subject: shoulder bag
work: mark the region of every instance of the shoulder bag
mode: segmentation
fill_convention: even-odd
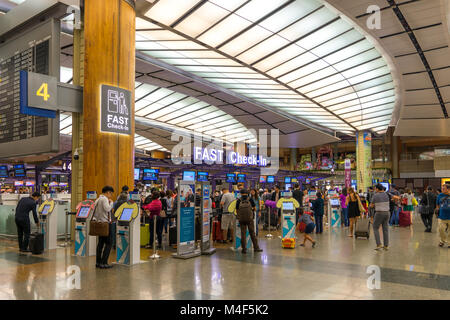
[[[357,196],[358,204],[358,206],[360,213],[365,213],[366,211],[362,204],[359,196]]]
[[[95,206],[93,216],[89,224],[89,235],[92,236],[98,236],[105,237],[109,236],[109,222],[103,222],[97,221],[95,216],[98,203]]]

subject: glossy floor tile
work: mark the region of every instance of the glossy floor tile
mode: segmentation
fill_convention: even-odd
[[[72,256],[72,248],[61,248],[49,251],[40,256],[18,255],[16,242],[0,239],[0,299],[221,299],[415,299],[450,299],[450,248],[438,248],[438,236],[435,229],[432,233],[424,233],[424,228],[416,217],[414,226],[410,228],[390,228],[391,244],[389,251],[375,252],[373,234],[370,239],[352,239],[347,236],[348,229],[342,228],[330,230],[326,227],[322,235],[314,235],[318,245],[313,249],[309,244],[304,248],[282,249],[279,234],[275,230],[273,239],[264,238],[266,232],[260,231],[259,240],[265,252],[256,254],[250,252],[246,255],[231,250],[230,245],[216,244],[217,252],[211,256],[202,256],[187,260],[173,259],[170,254],[176,251],[167,247],[160,253],[161,259],[155,261],[147,259],[153,252],[147,249],[140,249],[143,263],[130,267],[116,265],[113,269],[103,270],[95,269],[95,257],[84,258]],[[68,284],[67,268],[74,265],[81,269],[80,289],[72,289]],[[380,289],[368,289],[368,266],[378,266],[381,275]],[[112,251],[111,262],[116,255]],[[299,234],[300,241],[304,237]]]

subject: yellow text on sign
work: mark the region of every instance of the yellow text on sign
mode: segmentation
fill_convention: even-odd
[[[38,90],[37,89],[36,95],[39,96],[43,97],[44,101],[49,101],[47,100],[51,97],[50,96],[48,93],[48,84],[46,83],[42,83],[42,84]]]

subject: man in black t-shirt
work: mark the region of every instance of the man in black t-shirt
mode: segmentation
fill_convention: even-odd
[[[35,224],[38,226],[39,222],[36,210],[37,202],[41,196],[38,192],[34,192],[30,197],[22,198],[18,203],[15,214],[15,220],[18,234],[19,252],[31,252],[28,248],[31,228],[29,215],[30,211],[32,211]]]

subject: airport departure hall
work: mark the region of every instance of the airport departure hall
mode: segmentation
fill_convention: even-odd
[[[0,300],[190,300],[192,304],[169,311],[180,317],[276,316],[264,301],[323,300],[450,300],[450,0],[0,0]],[[196,308],[210,300],[234,300],[234,307]],[[303,315],[300,309],[291,309],[298,317]]]

